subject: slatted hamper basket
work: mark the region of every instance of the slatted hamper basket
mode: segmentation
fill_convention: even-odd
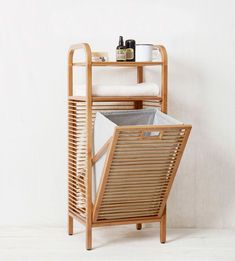
[[[183,124],[156,109],[145,109],[143,110],[115,111],[111,112],[98,112],[94,124],[94,150],[95,156],[93,188],[93,200],[94,204],[93,219],[94,222],[112,222],[129,219],[142,218],[160,218],[163,214],[170,189],[178,167],[192,126]]]

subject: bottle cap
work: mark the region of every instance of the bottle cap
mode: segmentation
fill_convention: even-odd
[[[131,39],[129,39],[125,41],[125,44],[126,48],[133,48],[134,50],[135,46],[135,40]]]

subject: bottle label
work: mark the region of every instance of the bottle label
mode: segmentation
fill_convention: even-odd
[[[133,48],[127,48],[126,51],[126,60],[132,60],[134,57],[134,52]]]
[[[119,61],[125,61],[126,59],[126,50],[124,49],[117,49],[116,52],[116,60]]]

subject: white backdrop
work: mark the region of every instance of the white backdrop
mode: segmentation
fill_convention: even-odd
[[[168,225],[174,227],[200,227],[235,228],[235,173],[234,169],[235,141],[234,137],[235,129],[234,117],[235,79],[234,75],[235,61],[235,34],[234,1],[183,0],[173,1],[168,0],[124,1],[92,1],[20,0],[0,1],[0,85],[1,89],[0,102],[1,121],[0,138],[0,225],[39,226],[64,226],[66,221],[67,195],[66,189],[67,185],[66,171],[67,167],[66,115],[67,75],[66,61],[68,48],[72,43],[89,42],[95,50],[106,50],[113,55],[120,34],[127,38],[134,38],[137,42],[160,43],[166,46],[169,56],[169,113],[180,120],[193,125],[193,129],[168,205]],[[134,79],[133,70],[130,74],[130,79]],[[127,72],[122,77],[127,78]]]

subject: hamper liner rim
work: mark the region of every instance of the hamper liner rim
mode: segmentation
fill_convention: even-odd
[[[126,110],[115,111],[103,112],[98,112],[95,114],[100,114],[102,115],[110,121],[112,122],[119,128],[127,126],[134,126],[138,127],[143,126],[147,127],[154,126],[172,126],[183,125],[185,126],[190,124],[185,124],[181,121],[178,120],[174,118],[169,115],[162,112],[157,108],[147,108],[145,109]],[[139,114],[139,113],[143,114],[147,114],[150,112],[154,113],[156,114],[157,112],[158,117],[160,117],[163,119],[167,119],[171,121],[175,121],[175,123],[171,122],[171,124],[149,124],[123,125],[119,125],[107,117],[105,116],[115,115],[119,116],[117,115],[135,114]]]

